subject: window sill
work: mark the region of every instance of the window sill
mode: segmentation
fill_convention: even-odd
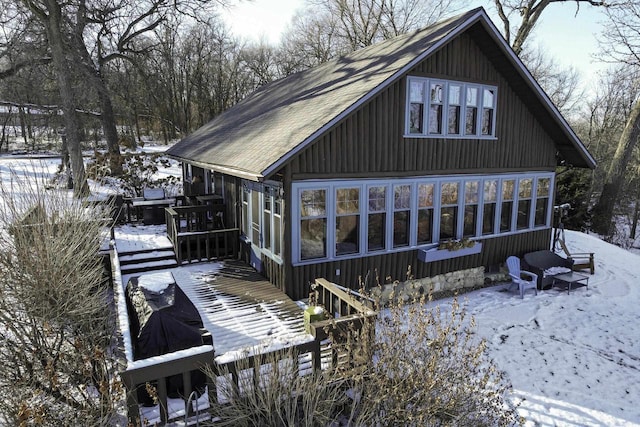
[[[476,242],[473,247],[465,248],[460,249],[452,251],[445,249],[418,249],[418,259],[423,262],[433,262],[448,259],[465,256],[477,254],[481,253],[482,247],[482,243]]]
[[[437,135],[415,134],[404,134],[403,137],[405,139],[437,139],[460,140],[472,140],[493,141],[497,141],[498,138],[495,136],[475,136],[449,135]]]

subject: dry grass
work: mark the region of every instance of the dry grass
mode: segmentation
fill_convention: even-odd
[[[113,358],[109,351],[112,346],[114,328],[109,308],[101,261],[97,253],[107,222],[100,219],[102,214],[87,208],[78,200],[69,197],[68,192],[52,189],[43,177],[34,172],[27,177],[17,174],[0,183],[0,272],[0,364],[2,368],[0,379],[0,424],[17,425],[98,425],[108,423],[122,389],[113,373]]]

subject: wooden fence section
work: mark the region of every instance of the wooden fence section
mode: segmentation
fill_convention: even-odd
[[[324,279],[318,279],[316,283],[318,290],[318,304],[323,304],[337,317],[310,324],[312,340],[282,349],[251,355],[242,359],[216,364],[213,346],[203,346],[157,357],[153,360],[148,359],[130,363],[130,367],[121,374],[126,387],[129,422],[137,426],[147,425],[144,419],[140,419],[140,406],[136,394],[141,387],[144,391],[147,384],[152,384],[155,391],[159,418],[146,422],[156,422],[161,425],[183,418],[185,423],[194,421],[199,415],[195,413],[188,397],[193,390],[191,380],[192,372],[206,370],[210,375],[206,381],[208,402],[203,408],[209,408],[211,404],[222,405],[227,402],[228,394],[224,392],[233,386],[243,394],[249,393],[256,387],[264,384],[263,377],[269,373],[274,361],[289,360],[292,371],[302,376],[314,371],[331,369],[344,376],[370,363],[372,343],[376,313],[354,295],[348,293]],[[167,395],[168,382],[177,375],[181,376],[183,384],[182,400],[170,399]],[[370,333],[364,336],[360,333],[365,326]],[[204,415],[210,417],[209,413],[205,410]]]
[[[239,253],[239,242],[240,230],[236,228],[224,228],[224,205],[203,205],[165,208],[165,215],[168,239],[172,242],[178,263],[228,258],[237,258]]]

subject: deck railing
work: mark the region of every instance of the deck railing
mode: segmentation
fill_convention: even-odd
[[[239,251],[239,242],[240,230],[236,228],[224,228],[224,205],[220,204],[173,207],[165,208],[165,216],[168,238],[172,242],[178,263],[228,258],[237,258]]]
[[[319,278],[314,285],[316,304],[325,308],[329,315],[329,319],[310,323],[310,331],[319,345],[320,354],[315,355],[317,359],[322,360],[325,365],[323,368],[337,369],[346,373],[363,368],[371,362],[372,358],[373,341],[375,337],[375,320],[378,314],[372,308],[371,302],[366,298],[354,293],[346,291],[332,282]]]
[[[234,387],[250,394],[252,387],[261,385],[261,376],[275,360],[289,359],[292,363],[292,368],[301,375],[318,370],[333,369],[345,375],[371,362],[371,342],[376,313],[365,304],[362,299],[323,279],[317,279],[318,303],[326,306],[335,317],[310,324],[312,339],[292,345],[287,348],[253,354],[242,359],[216,364],[213,346],[206,345],[133,362],[132,342],[127,333],[129,320],[125,304],[124,289],[120,275],[116,248],[112,248],[111,257],[118,301],[119,322],[127,325],[120,325],[128,366],[121,374],[127,393],[128,418],[131,425],[139,426],[150,425],[164,425],[169,422],[183,421],[187,424],[196,420],[210,419],[209,409],[211,404],[225,404],[227,396],[223,391],[223,387]],[[191,379],[193,371],[207,371],[206,393],[197,400],[199,405],[194,405],[190,396],[194,388]],[[168,393],[168,382],[178,375],[183,384],[181,398],[169,398]],[[155,405],[150,408],[142,408],[138,399],[139,389],[151,392]],[[363,337],[361,333],[365,326],[370,333]]]

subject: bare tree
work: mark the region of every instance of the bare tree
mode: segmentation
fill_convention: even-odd
[[[640,91],[632,94],[634,102],[628,114],[625,126],[620,138],[612,160],[608,168],[601,194],[593,209],[593,230],[607,236],[611,236],[613,229],[612,221],[614,213],[614,207],[618,202],[625,183],[625,174],[633,156],[640,134]],[[627,64],[636,70],[640,69],[640,4],[633,1],[627,1],[608,10],[609,24],[605,31],[604,55],[611,60]]]
[[[520,54],[524,47],[526,41],[538,22],[543,12],[551,3],[563,2],[566,0],[494,0],[498,15],[503,24],[504,35],[506,40],[512,47],[516,54]],[[581,3],[583,3],[593,6],[607,6],[607,2],[603,0],[575,0],[577,14]],[[520,22],[514,25],[511,20],[514,15],[519,16]]]

